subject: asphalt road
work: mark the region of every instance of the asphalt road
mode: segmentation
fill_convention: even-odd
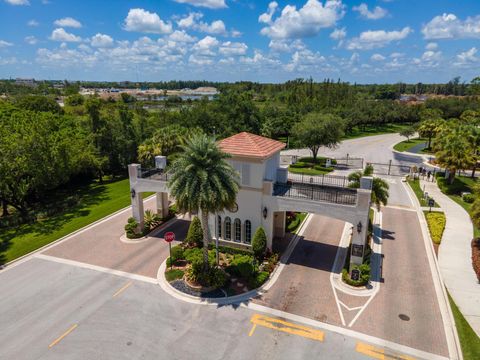
[[[244,307],[232,306],[203,306],[179,301],[167,294],[157,285],[40,259],[33,259],[0,274],[0,304],[1,314],[0,359],[7,359],[170,359],[306,359],[310,358],[339,359],[365,359],[369,358],[355,350],[358,341],[350,337],[324,330],[324,341],[308,339],[302,336],[259,326],[252,331],[251,317],[259,312]]]

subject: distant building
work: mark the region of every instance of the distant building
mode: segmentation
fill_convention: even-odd
[[[36,87],[37,85],[35,81],[35,79],[31,78],[32,79],[22,78],[16,78],[15,83],[16,85],[20,85],[27,86]]]

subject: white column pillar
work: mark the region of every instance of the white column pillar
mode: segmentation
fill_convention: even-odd
[[[367,239],[369,220],[369,215],[371,200],[371,192],[373,181],[373,177],[362,177],[360,180],[360,189],[357,190],[357,215],[354,220],[352,232],[352,247],[350,264],[354,264],[359,265],[363,263],[363,259],[365,252],[365,248]]]
[[[157,214],[164,218],[168,216],[169,208],[168,193],[162,192],[157,192],[156,195],[156,200]]]
[[[132,210],[132,215],[136,220],[139,224],[139,230],[143,229],[144,223],[144,212],[143,201],[142,197],[141,192],[137,192],[135,188],[140,171],[140,164],[130,164],[128,167],[130,186],[130,191]]]

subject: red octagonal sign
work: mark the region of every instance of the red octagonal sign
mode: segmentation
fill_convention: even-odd
[[[164,235],[164,240],[167,242],[171,242],[175,240],[175,234],[172,232],[166,232]]]

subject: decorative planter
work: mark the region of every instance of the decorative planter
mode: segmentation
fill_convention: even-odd
[[[201,285],[196,285],[189,282],[186,276],[185,277],[184,275],[183,280],[187,287],[194,291],[202,293],[208,293],[213,291],[217,289],[217,287],[213,286],[206,287]]]

